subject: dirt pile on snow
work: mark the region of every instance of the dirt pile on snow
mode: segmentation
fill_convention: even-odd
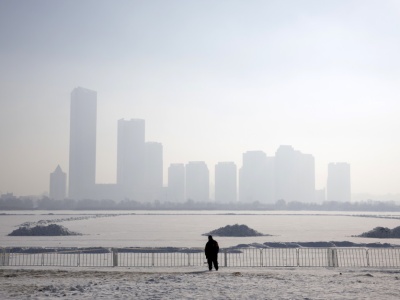
[[[202,235],[206,235],[222,236],[229,237],[242,237],[261,236],[269,236],[268,234],[264,234],[260,233],[255,230],[250,228],[246,225],[240,225],[236,224],[234,225],[228,225],[215,230],[211,231]]]
[[[400,226],[399,226],[392,229],[390,229],[386,227],[376,227],[372,230],[371,231],[365,232],[360,235],[357,236],[359,237],[378,238],[400,238]]]
[[[7,235],[12,236],[61,236],[82,235],[79,233],[73,232],[63,226],[55,224],[49,224],[51,225],[44,226],[40,226],[30,227],[26,226],[20,227],[9,234]]]

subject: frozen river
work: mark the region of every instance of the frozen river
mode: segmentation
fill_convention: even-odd
[[[332,241],[349,241],[357,243],[388,243],[400,245],[400,239],[381,240],[352,237],[380,226],[392,228],[400,226],[400,213],[364,212],[298,212],[276,211],[272,212],[248,211],[109,211],[2,211],[0,215],[0,247],[20,246],[25,247],[194,247],[203,247],[207,239],[202,234],[227,225],[244,224],[262,233],[273,235],[258,237],[216,237],[221,247],[227,247],[242,244],[273,242],[309,242]],[[17,237],[6,236],[24,222],[37,222],[41,220],[51,220],[70,229],[83,234],[82,236],[46,237]]]

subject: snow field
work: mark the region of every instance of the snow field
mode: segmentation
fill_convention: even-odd
[[[352,269],[332,268],[222,268],[218,271],[209,271],[199,267],[177,268],[102,268],[81,268],[77,269],[65,268],[14,268],[9,267],[0,269],[0,299],[54,299],[58,298],[71,299],[247,299],[398,299],[400,291],[400,269],[368,269],[356,268]]]

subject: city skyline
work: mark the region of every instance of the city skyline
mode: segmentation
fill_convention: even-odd
[[[161,146],[161,168],[164,169],[176,165],[184,165],[184,175],[187,176],[186,168],[196,164],[200,164],[207,169],[207,178],[208,186],[205,191],[196,191],[202,195],[200,202],[208,201],[204,194],[209,194],[208,199],[216,201],[215,196],[215,186],[216,184],[215,177],[211,177],[214,181],[210,180],[210,173],[208,164],[204,161],[173,162],[165,168],[162,163],[162,144],[157,142],[151,142],[145,141],[145,119],[118,119],[117,163],[116,167],[117,171],[117,175],[115,181],[104,183],[96,181],[96,176],[93,176],[99,162],[95,162],[96,154],[97,150],[95,145],[97,126],[97,91],[90,90],[82,87],[76,87],[71,93],[70,136],[69,154],[70,160],[69,165],[79,165],[78,180],[76,181],[81,181],[81,189],[90,188],[81,195],[77,196],[71,187],[71,180],[69,174],[67,176],[69,184],[66,186],[69,192],[66,198],[79,199],[89,198],[102,199],[104,193],[104,200],[108,197],[112,199],[140,199],[146,202],[163,199],[170,200],[169,198],[162,195],[162,190],[155,198],[153,193],[145,195],[145,189],[149,186],[144,165],[139,168],[139,174],[127,176],[140,181],[128,187],[129,192],[123,191],[121,195],[115,185],[127,186],[123,179],[124,175],[118,175],[125,169],[134,169],[143,164],[146,160],[147,152],[145,152],[145,146]],[[269,181],[264,187],[258,186],[264,190],[260,193],[257,189],[251,191],[250,194],[259,193],[258,197],[246,199],[240,196],[241,191],[240,186],[241,182],[240,177],[240,170],[246,165],[246,161],[245,157],[253,153],[259,156],[265,156],[265,162],[267,165],[276,164],[275,157],[267,157],[263,150],[249,150],[241,154],[243,155],[241,169],[237,170],[237,185],[236,189],[237,195],[234,202],[237,201],[244,203],[258,201],[262,203],[273,203],[281,198],[287,201],[315,202],[315,196],[297,198],[292,196],[288,196],[289,189],[294,187],[290,184],[281,188],[282,192],[272,196],[276,191],[275,182],[271,181],[271,165],[268,172],[261,175],[266,177],[261,179]],[[75,137],[77,131],[86,131],[83,136],[79,133],[78,143],[83,143],[85,148],[83,152],[86,156],[79,159],[79,163],[86,160],[89,166],[89,170],[82,170],[83,166],[75,163],[73,158],[76,146]],[[329,173],[332,165],[344,165],[351,166],[346,162],[330,162],[327,167],[327,184],[321,188],[329,190]],[[308,181],[313,183],[311,191],[314,193],[318,190],[315,186],[315,172],[314,157],[308,154],[312,159],[312,178]],[[283,152],[295,152],[301,155],[304,155],[297,150],[295,151],[291,145],[280,145],[275,154],[276,155],[284,148]],[[185,190],[188,189],[186,177],[185,184],[184,201],[194,198]],[[162,183],[161,187],[168,188],[169,176],[165,180],[160,178],[159,183]],[[135,154],[131,163],[124,158],[128,152]],[[229,162],[219,161],[214,166],[214,170],[221,164],[226,163],[235,164],[235,162]],[[260,161],[254,160],[253,167],[260,168]],[[351,177],[350,170],[342,181],[346,182]],[[127,135],[135,137],[133,141],[127,144]],[[139,157],[135,158],[138,146],[143,149],[139,153]],[[51,176],[56,172],[60,171],[60,165],[58,164],[55,172],[49,174]],[[328,191],[326,191],[326,200],[331,202]],[[294,180],[284,177],[283,180],[289,182]],[[294,190],[290,192],[294,195],[300,190]],[[82,180],[82,174],[90,174]],[[351,194],[345,198],[348,202],[352,195]],[[77,123],[71,120],[77,116]],[[49,187],[49,195],[51,192],[51,179]],[[285,158],[279,160],[286,164]],[[289,159],[289,168],[293,167]],[[85,119],[89,116],[89,122]],[[84,140],[88,137],[92,137],[88,140]],[[154,198],[148,198],[151,194]],[[83,104],[78,102],[84,100]],[[111,189],[106,187],[111,185]],[[256,177],[260,175],[256,173]],[[283,172],[287,174],[290,172]],[[349,193],[351,189],[348,188]]]
[[[315,187],[315,158],[310,154],[305,154],[289,145],[280,145],[274,156],[268,156],[262,151],[246,151],[242,157],[242,165],[238,172],[235,162],[218,162],[215,166],[215,175],[214,182],[210,182],[210,171],[205,161],[190,161],[186,163],[171,163],[168,169],[168,183],[165,187],[163,180],[163,144],[146,141],[146,122],[142,119],[118,119],[117,162],[117,174],[116,183],[101,184],[95,181],[96,166],[97,92],[79,86],[71,91],[70,120],[70,144],[69,151],[71,176],[69,176],[68,195],[65,194],[66,186],[66,175],[58,164],[55,171],[50,174],[50,198],[57,200],[64,198],[78,200],[91,199],[104,200],[108,199],[120,201],[129,199],[141,202],[166,201],[184,202],[188,200],[198,202],[207,202],[211,200],[221,203],[274,203],[279,200],[294,202],[313,203],[322,196],[321,202],[325,200],[325,195],[318,196]],[[328,201],[338,201],[347,202],[351,201],[351,184],[350,165],[346,163],[331,163],[328,165],[327,196]],[[210,190],[210,183],[215,189]]]
[[[327,2],[313,1],[203,1],[120,1],[118,5],[111,1],[12,1],[0,1],[0,65],[0,138],[2,142],[0,154],[0,193],[12,192],[16,195],[39,195],[49,191],[49,174],[59,165],[69,176],[69,94],[74,87],[81,86],[97,91],[96,182],[106,184],[115,183],[117,175],[117,119],[146,119],[146,138],[163,144],[164,186],[167,181],[167,168],[172,162],[206,161],[210,171],[210,181],[214,182],[214,166],[220,161],[232,161],[240,168],[242,156],[246,151],[264,151],[269,158],[280,145],[289,145],[315,157],[316,190],[326,189],[329,162],[347,162],[351,164],[351,187],[354,194],[367,193],[375,195],[400,194],[400,143],[396,137],[400,122],[400,56],[400,4],[396,1],[355,0]]]
[[[70,144],[69,151],[70,163],[69,192],[66,198],[78,200],[89,199],[103,200],[108,199],[120,201],[126,199],[142,202],[163,201],[184,201],[207,202],[211,200],[221,203],[274,203],[279,200],[308,203],[316,202],[315,175],[315,158],[310,154],[305,154],[289,145],[280,145],[274,156],[268,156],[262,151],[246,151],[242,157],[242,165],[238,172],[235,162],[218,162],[215,166],[215,175],[214,182],[210,182],[210,171],[205,161],[190,161],[185,164],[172,162],[168,169],[168,186],[163,183],[163,145],[158,142],[146,142],[146,122],[142,119],[118,119],[117,162],[117,174],[116,183],[100,184],[95,180],[96,166],[97,92],[81,87],[77,87],[71,91],[70,122]],[[328,167],[327,192],[326,198],[330,201],[351,202],[351,184],[350,165],[346,163],[330,163]],[[50,197],[60,200],[60,193],[56,194],[55,190],[67,189],[63,184],[65,175],[58,164],[55,171],[50,174]],[[210,183],[215,189],[210,190]],[[324,194],[321,201],[325,200]]]

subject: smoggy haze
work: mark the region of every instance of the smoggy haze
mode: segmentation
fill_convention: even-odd
[[[40,194],[49,189],[49,175],[59,163],[68,174],[70,93],[77,85],[97,91],[97,182],[112,183],[116,181],[117,119],[141,118],[146,120],[146,140],[162,142],[164,151],[164,174],[171,162],[206,161],[213,181],[214,167],[218,161],[234,161],[240,168],[244,151],[261,150],[273,157],[279,145],[290,145],[304,153],[312,154],[315,158],[317,189],[326,187],[328,162],[348,162],[351,166],[352,193],[366,192],[375,194],[400,193],[400,55],[400,1],[318,1],[172,1],[16,1],[0,0],[0,193],[13,192],[17,195]]]

